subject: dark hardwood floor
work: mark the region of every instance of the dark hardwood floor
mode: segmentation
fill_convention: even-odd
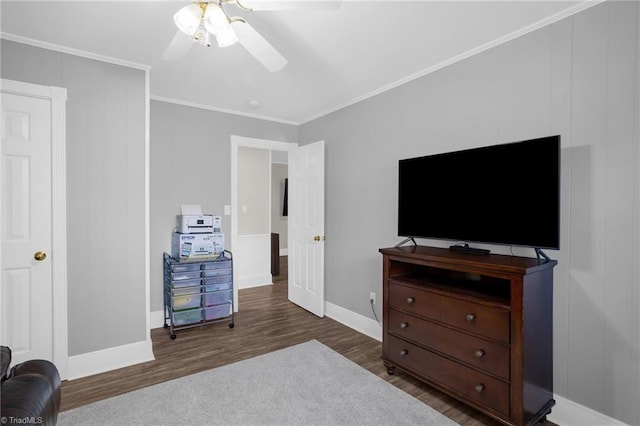
[[[422,401],[462,425],[497,425],[498,423],[436,390],[399,371],[392,375],[387,373],[380,358],[381,343],[327,317],[321,319],[289,302],[287,298],[287,266],[286,257],[281,257],[281,275],[274,278],[274,285],[242,290],[238,291],[240,311],[235,315],[235,326],[232,330],[225,322],[177,332],[176,340],[170,340],[168,330],[160,328],[151,331],[155,360],[125,368],[71,381],[65,381],[62,385],[62,411],[67,410],[144,387],[198,372],[228,364],[314,339],[319,341],[378,376]]]

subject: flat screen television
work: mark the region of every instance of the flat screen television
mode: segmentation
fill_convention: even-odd
[[[535,139],[399,160],[398,235],[402,237],[452,240],[458,244],[471,242],[530,247],[537,249],[559,249],[560,177],[560,136],[549,136]]]

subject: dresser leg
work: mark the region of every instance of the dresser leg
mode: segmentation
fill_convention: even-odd
[[[389,375],[393,375],[396,367],[390,363],[386,361],[383,362],[383,363]]]

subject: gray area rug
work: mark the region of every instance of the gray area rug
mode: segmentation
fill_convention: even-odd
[[[321,425],[427,425],[452,426],[456,423],[317,341],[312,341],[214,369],[173,380],[60,413],[58,425]]]

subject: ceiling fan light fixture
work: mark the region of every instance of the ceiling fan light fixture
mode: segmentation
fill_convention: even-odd
[[[179,30],[189,36],[194,36],[200,25],[203,17],[203,12],[200,6],[195,3],[193,3],[180,9],[174,16],[174,21]]]
[[[196,31],[192,37],[193,40],[207,47],[211,47],[211,37],[210,33],[206,30],[203,24],[201,24]]]
[[[205,27],[210,33],[215,34],[220,30],[224,30],[230,26],[229,19],[219,5],[215,3],[208,3],[205,11],[203,19]]]
[[[262,36],[243,18],[238,16],[230,17],[224,7],[228,4],[234,4],[243,10],[252,11],[240,2],[245,0],[212,0],[208,1],[197,1],[181,8],[174,16],[174,21],[179,30],[169,46],[179,44],[180,37],[175,38],[182,32],[192,40],[210,48],[212,36],[216,37],[217,44],[220,48],[231,46],[238,43],[245,49],[267,69],[272,72],[280,71],[287,64],[287,60]],[[176,54],[169,54],[162,57],[172,58]]]

